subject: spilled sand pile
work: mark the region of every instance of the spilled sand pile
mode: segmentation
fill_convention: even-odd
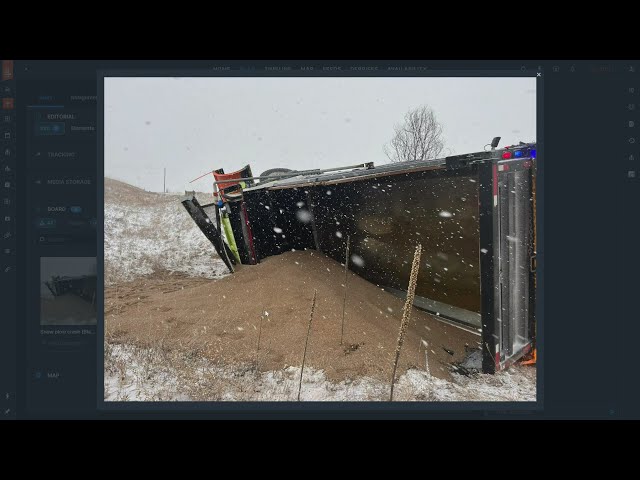
[[[105,292],[105,337],[110,344],[127,344],[142,348],[157,347],[170,351],[189,352],[220,365],[256,365],[263,373],[301,364],[313,291],[317,289],[317,301],[307,354],[306,364],[311,368],[322,370],[329,380],[338,382],[365,376],[387,381],[390,376],[402,311],[403,301],[352,273],[348,273],[344,345],[340,344],[341,321],[344,290],[344,269],[340,264],[316,251],[296,251],[268,258],[258,265],[239,267],[237,273],[217,280],[190,278],[180,274],[148,276],[107,288]],[[443,379],[450,379],[450,363],[463,360],[469,349],[478,348],[480,336],[449,324],[414,308],[398,368],[398,377],[411,368],[424,369],[427,356],[431,375]],[[262,321],[259,352],[257,348],[263,308],[267,312]]]

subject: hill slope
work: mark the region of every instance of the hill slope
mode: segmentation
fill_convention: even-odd
[[[226,273],[226,268],[215,252],[214,248],[194,223],[180,202],[181,196],[177,194],[165,194],[149,192],[117,180],[105,178],[105,285],[112,285],[119,282],[134,280],[139,277],[155,273],[178,272],[193,276],[216,278]]]

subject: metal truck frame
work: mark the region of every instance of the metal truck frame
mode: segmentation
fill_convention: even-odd
[[[423,256],[414,305],[437,316],[442,320],[479,334],[478,348],[482,350],[482,372],[491,373],[504,369],[535,349],[535,272],[536,247],[535,196],[536,143],[521,144],[513,146],[432,160],[397,163],[378,166],[369,163],[336,169],[281,173],[278,177],[253,177],[249,166],[230,175],[219,169],[213,189],[218,201],[202,207],[191,194],[182,203],[232,272],[237,261],[228,244],[234,242],[241,264],[255,264],[267,257],[292,250],[315,249],[342,263],[345,259],[345,242],[350,238],[350,269],[370,281],[399,296],[404,296],[410,270],[412,253],[417,243],[423,244]],[[215,226],[204,208],[213,209],[218,220],[222,209],[230,226],[223,235],[219,219]]]

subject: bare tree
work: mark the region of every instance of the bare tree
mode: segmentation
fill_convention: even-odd
[[[428,106],[424,105],[408,111],[405,115],[403,123],[394,127],[395,133],[389,145],[384,145],[384,151],[391,162],[398,162],[433,159],[438,157],[444,149],[444,142],[442,138],[442,126],[438,123],[433,110]]]

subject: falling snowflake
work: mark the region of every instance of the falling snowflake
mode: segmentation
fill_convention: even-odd
[[[278,227],[273,227],[274,232],[280,234],[282,233],[282,229]]]
[[[351,255],[351,260],[353,264],[359,267],[363,267],[365,264],[364,259],[360,256],[356,254],[352,254],[354,255]]]
[[[301,209],[296,212],[296,216],[298,220],[299,221],[303,223],[308,223],[312,220],[312,216],[311,212],[305,209]]]

